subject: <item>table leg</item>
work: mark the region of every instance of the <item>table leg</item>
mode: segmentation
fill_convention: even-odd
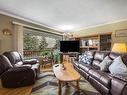
[[[80,89],[79,84],[79,80],[76,81],[77,87],[78,92]]]
[[[58,86],[58,95],[61,95],[62,91],[61,85],[61,81],[59,79]]]
[[[69,88],[69,86],[68,82],[65,82],[67,88],[68,86]]]

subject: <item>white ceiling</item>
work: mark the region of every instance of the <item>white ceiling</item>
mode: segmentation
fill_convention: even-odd
[[[20,17],[31,20],[40,24],[49,26],[51,28],[62,31],[73,31],[87,28],[102,24],[111,23],[113,22],[127,19],[127,0],[0,0],[0,11],[1,11]]]

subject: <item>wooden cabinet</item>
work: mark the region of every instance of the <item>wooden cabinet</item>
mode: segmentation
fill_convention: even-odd
[[[111,34],[104,34],[100,35],[100,50],[103,51],[111,51]]]
[[[81,51],[92,50],[106,51],[110,51],[111,49],[111,34],[113,33],[109,32],[111,33],[101,34],[94,35],[79,37],[75,38],[75,40],[79,40],[80,42],[80,51],[83,52]]]

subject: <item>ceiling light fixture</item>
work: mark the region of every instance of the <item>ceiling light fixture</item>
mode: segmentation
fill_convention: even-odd
[[[60,29],[64,31],[70,31],[75,28],[73,27],[75,26],[69,25],[63,25],[59,26],[59,30]]]

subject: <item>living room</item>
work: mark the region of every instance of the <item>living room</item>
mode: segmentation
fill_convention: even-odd
[[[104,0],[100,1],[100,0],[91,1],[85,0],[81,1],[77,0],[66,0],[62,1],[60,0],[50,1],[38,0],[40,1],[30,0],[14,1],[5,0],[1,0],[0,3],[0,81],[1,79],[0,88],[0,95],[126,95],[127,93],[127,16],[126,12],[127,6],[126,7],[127,1],[123,0],[117,0],[119,1],[111,0],[110,1]]]

